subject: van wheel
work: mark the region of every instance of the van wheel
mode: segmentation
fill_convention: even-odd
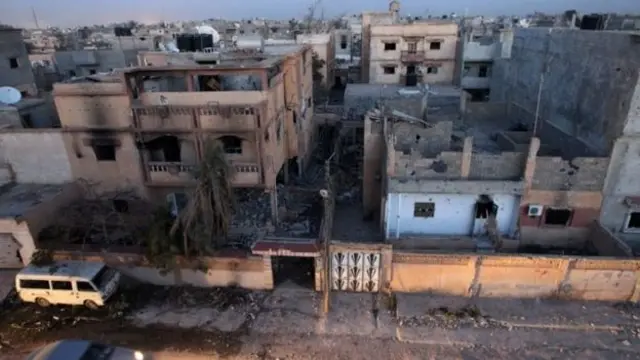
[[[36,303],[41,307],[48,307],[50,306],[50,302],[44,298],[39,297],[39,298],[36,299]]]
[[[84,301],[84,306],[92,310],[96,310],[100,307],[93,301],[91,300],[88,300]]]

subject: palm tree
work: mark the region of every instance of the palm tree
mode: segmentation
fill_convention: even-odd
[[[188,256],[192,254],[210,254],[212,250],[223,245],[226,241],[235,204],[233,190],[231,185],[232,169],[221,145],[218,141],[207,141],[205,145],[204,158],[195,170],[194,174],[197,182],[184,209],[180,211],[170,231],[171,238],[175,236],[178,232],[182,232],[184,254]]]

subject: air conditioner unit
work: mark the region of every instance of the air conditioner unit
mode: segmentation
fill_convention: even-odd
[[[528,208],[528,216],[533,217],[538,217],[542,216],[543,210],[543,205],[529,205]]]

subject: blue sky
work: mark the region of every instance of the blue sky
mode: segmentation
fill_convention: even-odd
[[[311,0],[134,0],[0,0],[0,23],[22,26],[34,26],[31,7],[35,8],[41,26],[51,25],[60,26],[85,25],[117,21],[134,20],[148,22],[163,20],[197,20],[210,17],[241,18],[262,17],[283,19],[303,16]],[[467,9],[470,14],[496,15],[501,14],[522,14],[535,11],[558,12],[568,9],[576,9],[581,12],[640,12],[640,0],[449,0],[445,1],[401,0],[402,13],[414,15],[439,14],[454,12],[461,14]],[[384,0],[323,0],[326,17],[346,13],[355,13],[367,10],[372,11],[386,9],[388,2]]]

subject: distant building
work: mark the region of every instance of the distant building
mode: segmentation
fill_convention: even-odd
[[[22,37],[22,33],[20,29],[0,28],[0,86],[10,86],[19,90],[23,96],[37,96],[38,93],[27,50]]]

